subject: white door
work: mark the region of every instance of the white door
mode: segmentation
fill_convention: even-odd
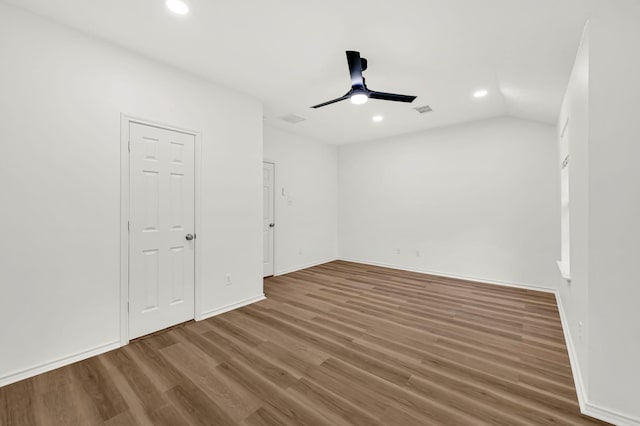
[[[136,123],[130,123],[130,168],[129,297],[129,339],[136,338],[194,318],[194,210],[195,194],[194,165],[195,136],[184,133]]]
[[[263,165],[263,277],[274,275],[274,262],[273,257],[274,253],[274,228],[275,224],[274,219],[274,164],[265,162]]]

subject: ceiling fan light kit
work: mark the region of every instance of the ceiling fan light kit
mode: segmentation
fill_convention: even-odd
[[[357,105],[366,103],[368,101],[368,97],[366,93],[352,93],[350,96],[350,100],[352,104],[356,104]]]
[[[382,100],[411,103],[417,96],[413,96],[373,91],[368,89],[365,83],[365,80],[362,74],[367,68],[367,58],[360,58],[360,53],[356,51],[346,51],[347,60],[352,84],[351,90],[341,97],[319,104],[313,106],[310,108],[318,108],[332,104],[349,98],[353,104],[365,104],[369,98]]]

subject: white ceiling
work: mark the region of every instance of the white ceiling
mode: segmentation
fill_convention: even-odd
[[[589,16],[589,1],[583,0],[271,0],[240,0],[236,1],[188,0],[192,12],[183,18],[166,10],[163,0],[8,0],[8,2],[145,55],[259,98],[264,104],[265,123],[319,140],[338,144],[374,139],[484,118],[507,115],[554,124],[584,25]],[[369,89],[419,96],[412,104],[371,100],[361,107],[345,101],[315,110],[308,106],[340,96],[351,87],[344,50],[358,50],[370,63],[365,75]],[[304,117],[306,121],[296,124],[286,123],[278,118],[291,113]],[[475,100],[471,95],[478,88],[488,89],[489,96]],[[421,115],[411,108],[428,104],[434,112]],[[381,123],[373,123],[371,117],[377,113],[385,117]]]

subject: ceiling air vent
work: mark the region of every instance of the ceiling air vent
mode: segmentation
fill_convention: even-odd
[[[301,117],[294,114],[289,114],[284,116],[280,117],[280,119],[291,124],[296,124],[306,120],[306,118]]]
[[[413,108],[420,113],[421,114],[422,114],[433,111],[432,110],[432,108],[428,105],[423,105],[425,106],[417,107]]]

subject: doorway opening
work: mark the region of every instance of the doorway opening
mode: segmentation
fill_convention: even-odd
[[[275,201],[274,194],[275,180],[275,163],[263,162],[263,277],[274,276],[275,226]]]

